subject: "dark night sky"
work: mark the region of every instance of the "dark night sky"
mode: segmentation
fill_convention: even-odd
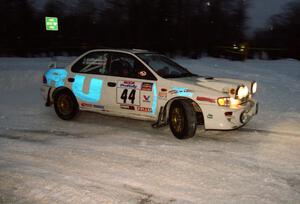
[[[269,17],[275,14],[279,13],[283,10],[282,7],[288,3],[296,0],[244,0],[250,2],[250,6],[248,14],[249,16],[249,25],[248,23],[249,31],[251,32],[257,28],[262,28],[266,26],[267,21]],[[46,0],[35,0],[37,7],[42,7],[42,6]],[[68,2],[71,4],[73,4],[77,2],[77,0],[64,0],[64,2]],[[94,0],[97,1],[103,1],[101,0]]]
[[[255,28],[261,28],[265,27],[269,18],[270,17],[275,14],[282,12],[285,5],[290,2],[294,1],[296,0],[248,0],[251,4],[248,14],[250,18],[249,21],[249,27],[252,32]]]

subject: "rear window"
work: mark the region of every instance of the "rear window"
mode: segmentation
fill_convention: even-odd
[[[104,52],[94,52],[88,54],[83,57],[73,65],[71,69],[72,71],[73,72],[78,73],[95,74],[104,75],[108,74],[108,71],[107,66],[109,58],[109,54]]]

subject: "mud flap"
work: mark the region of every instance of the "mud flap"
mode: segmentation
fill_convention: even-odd
[[[50,107],[52,104],[50,98],[51,88],[49,88],[46,101],[45,105],[46,107]]]
[[[166,121],[166,111],[164,107],[161,107],[160,110],[157,122],[153,124],[152,125],[153,128],[161,128],[168,125],[168,123]]]

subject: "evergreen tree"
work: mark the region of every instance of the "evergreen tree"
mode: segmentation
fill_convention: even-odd
[[[28,0],[21,0],[23,1],[15,0],[1,0],[0,14],[0,18],[1,18],[4,24],[0,30],[1,40],[1,46],[4,47],[9,48],[22,49],[26,48],[30,49],[31,45],[30,43],[34,38],[36,34],[36,19],[35,12],[32,6],[32,2]]]
[[[282,52],[287,48],[285,56],[281,53],[277,51],[277,58],[279,53],[282,57],[294,57],[300,59],[300,51],[299,53],[300,41],[299,37],[300,35],[300,3],[298,0],[287,5],[284,10],[281,14],[277,14],[271,17],[269,21],[269,25],[267,30],[261,30],[256,32],[254,42],[256,46],[262,47],[277,48],[281,48]]]

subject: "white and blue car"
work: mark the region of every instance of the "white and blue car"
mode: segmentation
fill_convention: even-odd
[[[144,50],[118,50],[102,49],[89,51],[78,58],[66,68],[51,68],[44,74],[41,89],[47,106],[53,105],[58,116],[64,120],[72,120],[79,111],[91,111],[116,116],[153,121],[153,127],[161,127],[169,124],[172,133],[179,139],[186,139],[194,136],[198,125],[203,125],[206,130],[231,130],[244,126],[258,111],[258,104],[254,97],[258,84],[254,81],[207,77],[195,75],[165,56]]]

